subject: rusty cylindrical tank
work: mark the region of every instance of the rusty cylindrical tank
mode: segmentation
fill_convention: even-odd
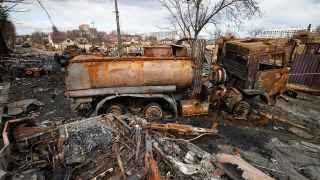
[[[97,88],[107,88],[128,87],[151,86],[161,86],[174,85],[178,87],[188,87],[192,85],[193,75],[192,61],[191,58],[185,57],[117,57],[108,57],[86,56],[77,56],[69,63],[66,81],[68,91],[79,90],[83,90]]]

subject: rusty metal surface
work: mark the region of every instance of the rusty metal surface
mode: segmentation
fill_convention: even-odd
[[[222,83],[224,83],[227,79],[227,74],[225,69],[219,65],[217,64],[213,64],[211,68],[210,80],[217,84]]]
[[[265,39],[262,38],[258,39],[242,39],[230,41],[226,43],[225,48],[226,54],[231,53],[232,56],[232,52],[233,52],[240,57],[241,56],[255,56],[260,58],[256,58],[252,60],[255,62],[249,62],[252,63],[269,63],[278,65],[283,64],[284,64],[290,60],[290,55],[295,45],[295,42],[290,40],[291,39]],[[244,58],[248,61],[251,60],[248,58]]]
[[[308,54],[297,54],[294,59],[293,62],[292,67],[290,72],[289,83],[302,85],[320,89],[320,55]]]
[[[119,94],[140,94],[144,93],[148,94],[157,93],[166,93],[175,92],[176,90],[176,86],[141,86],[137,87],[121,87],[109,88],[89,89],[83,90],[69,91],[65,93],[66,96],[71,97],[87,97],[104,95]]]
[[[70,63],[77,63],[92,62],[96,62],[115,61],[150,61],[169,60],[175,60],[177,61],[182,60],[191,61],[191,58],[189,57],[155,57],[137,56],[130,56],[116,57],[112,57],[89,55],[81,55],[77,56],[70,61]]]
[[[207,102],[201,102],[200,100],[194,99],[190,99],[192,100],[181,100],[180,103],[181,101],[182,116],[188,117],[189,116],[206,115],[208,114],[209,110],[209,103]]]
[[[154,58],[138,57],[128,58],[130,57],[122,58],[107,58],[91,56],[77,56],[68,67],[68,74],[66,79],[67,89],[69,90],[78,90],[96,88],[121,87],[148,86],[158,86],[175,85],[178,87],[182,87],[191,86],[193,77],[192,62],[190,58]]]
[[[320,44],[320,33],[318,32],[300,31],[302,32],[299,32],[293,36],[294,39],[298,39],[302,41],[305,44]]]
[[[31,119],[26,118],[22,118],[20,119],[16,119],[5,122],[2,133],[2,137],[4,145],[7,146],[10,144],[10,140],[9,136],[14,128],[14,126],[20,125],[28,123],[30,123]],[[21,129],[17,128],[19,129],[13,134],[18,137],[14,137],[17,138],[25,137],[23,134],[21,137],[20,131],[21,133]],[[30,133],[27,135],[33,134],[35,133]],[[40,131],[35,132],[36,133]],[[26,132],[25,130],[24,132]]]
[[[173,54],[172,47],[170,46],[162,46],[154,47],[156,46],[152,46],[148,47],[144,47],[144,56],[149,57],[169,57],[173,56]]]
[[[190,135],[209,134],[216,134],[217,132],[217,130],[215,129],[211,129],[194,127],[189,125],[177,124],[173,123],[161,124],[154,123],[150,123],[146,125],[145,124],[144,128],[149,129],[168,132],[181,134],[186,135]]]
[[[302,31],[296,34],[294,38],[302,42],[301,51],[296,53],[294,59],[292,63],[292,68],[290,72],[289,83],[306,86],[313,88],[320,89],[320,33],[315,33]]]
[[[257,80],[254,87],[256,88],[254,89],[260,89],[266,92],[269,96],[273,96],[278,94],[282,94],[286,89],[286,87],[289,75],[289,68],[283,68],[281,69],[277,69],[262,71],[258,72],[256,79]]]
[[[25,137],[31,137],[32,135],[44,133],[49,130],[48,128],[36,127],[29,127],[25,126],[28,124],[22,124],[14,128],[13,137],[14,135],[15,140],[20,141],[24,140]]]
[[[238,40],[226,42],[222,55],[221,60],[224,66],[231,77],[230,77],[232,85],[240,89],[255,89],[256,85],[256,81],[260,78],[260,74],[266,74],[262,72],[270,69],[280,69],[284,67],[287,67],[292,58],[292,55],[296,46],[296,42],[288,39],[246,39],[242,40]]]
[[[239,102],[243,100],[243,96],[241,92],[235,88],[229,88],[225,93],[223,99],[224,102],[228,111],[231,112],[232,112],[234,108]]]
[[[316,95],[320,96],[320,89],[316,89],[308,87],[303,85],[295,84],[287,84],[287,89],[293,91],[301,92],[310,94],[315,95]]]

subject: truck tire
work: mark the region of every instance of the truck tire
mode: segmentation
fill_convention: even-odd
[[[122,115],[126,113],[126,109],[123,105],[119,104],[112,104],[107,108],[106,113],[107,114],[111,113],[118,116]]]
[[[248,115],[250,110],[250,104],[245,101],[241,101],[237,103],[233,109],[233,114],[236,119],[247,120]]]
[[[163,111],[161,107],[158,103],[151,103],[147,105],[144,109],[144,116],[147,120],[152,121],[161,121],[163,117]]]

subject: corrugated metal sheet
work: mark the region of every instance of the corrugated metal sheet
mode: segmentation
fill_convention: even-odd
[[[293,62],[291,72],[290,71],[289,83],[298,84],[299,84],[311,87],[320,88],[320,55],[308,54],[296,54]]]

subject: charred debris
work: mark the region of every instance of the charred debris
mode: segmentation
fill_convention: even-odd
[[[175,44],[170,46],[149,46],[127,56],[115,57],[110,53],[103,53],[94,48],[88,53],[76,47],[70,47],[60,54],[37,50],[32,47],[23,47],[21,52],[15,52],[1,58],[0,111],[3,144],[0,154],[0,179],[154,179],[232,179],[236,180],[303,179],[320,179],[320,156],[319,133],[320,121],[319,96],[320,46],[319,35],[308,32],[301,32],[291,39],[239,39],[228,37],[219,39],[214,49],[207,49],[205,41],[199,40],[194,43],[193,51],[184,43]]]

